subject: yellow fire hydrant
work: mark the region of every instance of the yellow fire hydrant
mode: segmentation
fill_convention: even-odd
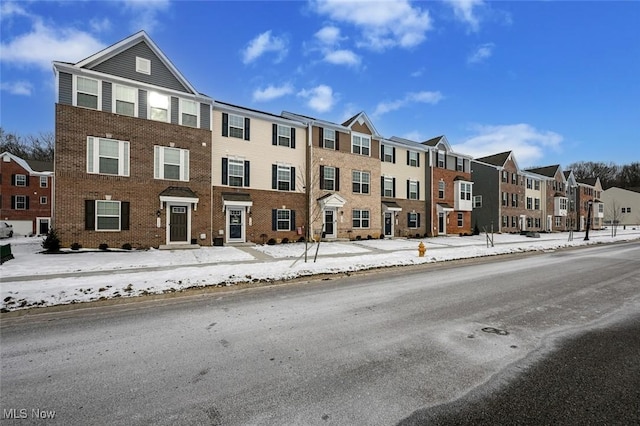
[[[422,241],[419,245],[418,247],[419,257],[424,257],[425,251],[426,253],[426,248]]]

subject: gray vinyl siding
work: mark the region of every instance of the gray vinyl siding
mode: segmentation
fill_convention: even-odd
[[[138,111],[138,117],[141,118],[146,119],[147,117],[147,91],[145,90],[140,89],[138,92],[138,104],[139,102]]]
[[[73,105],[73,96],[72,81],[73,79],[71,74],[67,73],[60,72],[58,78],[59,82],[58,95],[59,96],[58,103],[66,105]]]
[[[482,207],[472,209],[472,227],[478,226],[481,233],[484,226],[489,232],[492,224],[494,232],[499,232],[501,228],[501,217],[500,213],[501,207],[501,203],[500,184],[499,180],[500,172],[496,168],[473,162],[471,164],[472,170],[473,192],[473,196],[482,195]]]
[[[103,81],[102,84],[102,111],[111,112],[112,110],[112,83]]]
[[[171,97],[171,115],[170,120],[172,124],[179,124],[179,99],[175,97]]]
[[[210,127],[211,122],[210,113],[211,109],[210,105],[204,103],[200,103],[200,128],[202,129],[211,130]]]
[[[120,77],[182,92],[191,93],[185,86],[184,87],[175,76],[154,53],[150,47],[143,40],[136,45],[101,63],[92,68],[93,70]],[[150,60],[151,64],[151,75],[136,72],[136,56]]]

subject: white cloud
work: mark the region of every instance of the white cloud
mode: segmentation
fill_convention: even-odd
[[[418,77],[422,76],[424,72],[424,68],[422,68],[418,70],[411,73],[410,72],[410,76],[415,78]]]
[[[455,17],[459,20],[467,24],[468,24],[470,31],[476,32],[479,30],[480,20],[474,12],[474,7],[484,5],[483,0],[445,0],[453,9]]]
[[[343,39],[340,34],[340,29],[334,26],[327,26],[316,32],[314,36],[323,44],[326,45],[335,45]]]
[[[32,84],[26,81],[16,81],[14,82],[4,82],[0,83],[0,90],[9,92],[11,94],[16,95],[31,96],[33,88]]]
[[[417,131],[413,131],[406,133],[400,137],[408,140],[415,141],[420,141],[424,140],[424,139],[421,133]]]
[[[281,61],[288,52],[287,41],[283,38],[276,37],[271,35],[271,29],[257,36],[249,42],[247,46],[242,52],[243,58],[243,63],[247,64],[254,61],[265,53],[270,52],[275,52],[277,55],[276,62]]]
[[[481,125],[473,126],[472,129],[475,135],[468,138],[461,143],[452,145],[453,150],[470,155],[476,158],[512,150],[520,167],[527,167],[538,163],[543,157],[546,150],[560,151],[563,136],[551,131],[541,131],[525,123],[506,125]]]
[[[374,117],[378,117],[388,112],[394,111],[413,103],[426,103],[434,105],[441,101],[443,99],[443,95],[438,91],[434,92],[428,91],[417,92],[409,93],[401,99],[387,102],[380,102],[376,107],[372,115]]]
[[[480,45],[473,53],[468,56],[467,61],[469,63],[479,63],[492,56],[493,50],[495,46],[493,43],[485,43],[487,44]]]
[[[315,111],[323,113],[331,110],[335,102],[335,97],[331,87],[324,85],[320,85],[316,87],[308,90],[304,89],[298,92],[298,96],[305,98],[309,107]]]
[[[21,16],[30,16],[22,6],[15,2],[3,2],[0,6],[0,19],[4,20],[5,19],[10,17],[14,15]]]
[[[359,56],[353,52],[349,50],[335,50],[335,51],[327,51],[324,57],[324,61],[333,64],[340,65],[355,66],[359,65],[361,60]]]
[[[293,93],[294,89],[292,85],[287,83],[281,86],[276,86],[270,85],[263,89],[258,89],[253,92],[253,101],[258,102],[264,102],[272,100]]]
[[[73,62],[79,61],[104,48],[104,44],[88,33],[70,28],[55,28],[46,26],[39,18],[35,17],[35,22],[30,32],[18,36],[0,44],[0,61],[20,66],[36,66],[44,70],[50,70],[53,60]]]
[[[95,18],[90,20],[89,24],[93,32],[97,32],[98,33],[107,31],[111,29],[111,21],[107,18],[105,17],[101,19]]]
[[[317,0],[313,3],[316,13],[328,16],[335,21],[350,24],[360,29],[362,40],[357,45],[375,50],[382,50],[397,46],[405,48],[413,47],[423,42],[426,38],[425,33],[432,28],[432,22],[428,12],[418,7],[414,7],[406,0],[368,2],[336,0]]]
[[[130,28],[132,32],[136,32],[142,29],[148,32],[151,32],[160,25],[160,22],[157,15],[162,12],[166,11],[170,6],[170,0],[122,0],[126,13],[134,15],[130,22]]]

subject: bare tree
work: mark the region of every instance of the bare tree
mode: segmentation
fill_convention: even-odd
[[[622,213],[622,208],[615,200],[611,200],[611,201],[607,206],[606,212],[605,223],[609,222],[611,225],[611,237],[617,236],[617,228],[621,220],[625,213]]]
[[[54,157],[55,135],[51,132],[41,132],[38,136],[30,135],[23,137],[16,133],[7,132],[0,126],[0,152],[8,152],[21,158],[28,160],[53,161]]]

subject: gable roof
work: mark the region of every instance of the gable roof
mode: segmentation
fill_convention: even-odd
[[[557,165],[543,166],[545,167],[530,168],[526,169],[526,171],[549,177],[555,177],[556,173],[560,168],[560,164],[555,164]]]
[[[423,142],[421,143],[424,145],[426,145],[434,147],[439,143],[442,138],[444,138],[444,135],[441,135],[430,139]]]
[[[377,131],[375,127],[364,111],[362,111],[345,121],[342,125],[351,129],[353,125],[357,122],[361,124],[365,124],[371,132],[373,137],[381,138],[380,134]]]
[[[429,148],[424,147],[421,143],[407,139],[394,136],[390,137],[392,138],[382,140],[381,143],[386,143],[391,142],[397,145],[401,145],[405,147],[420,151],[425,151]]]
[[[51,162],[32,160],[25,160],[5,150],[0,156],[4,160],[5,158],[9,158],[18,164],[26,171],[31,175],[35,175],[46,176],[53,174],[53,163]]]
[[[582,184],[592,186],[596,186],[597,183],[599,179],[598,177],[589,177],[591,178],[579,179],[575,180],[580,184]]]
[[[281,116],[285,118],[293,120],[306,124],[317,125],[315,126],[325,127],[345,132],[349,132],[349,129],[342,125],[328,121],[312,117],[290,112],[286,111],[282,111]]]
[[[510,151],[500,153],[475,159],[475,160],[492,165],[496,166],[503,167],[506,162],[513,152]]]

